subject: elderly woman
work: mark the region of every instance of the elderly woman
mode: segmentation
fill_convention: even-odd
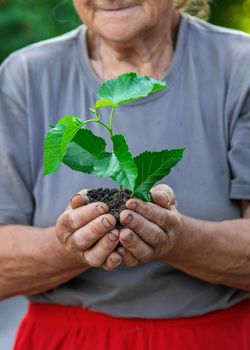
[[[209,349],[250,350],[250,57],[250,37],[242,33],[221,29],[190,16],[182,14],[173,0],[74,0],[75,7],[85,26],[58,38],[30,46],[14,54],[2,65],[0,73],[0,199],[0,262],[0,297],[5,298],[16,295],[27,295],[30,301],[29,310],[21,325],[16,339],[15,350],[96,349],[160,349],[183,350]],[[152,189],[152,204],[131,198],[121,214],[122,230],[115,229],[115,220],[104,203],[87,204],[85,194],[80,189],[111,185],[108,180],[100,180],[62,168],[60,172],[49,177],[43,178],[43,139],[49,123],[55,123],[62,115],[73,114],[88,119],[88,107],[93,104],[100,82],[131,71],[167,81],[169,88],[120,109],[116,124],[116,131],[126,133],[133,152],[138,153],[146,149],[186,147],[184,160],[163,183]],[[102,131],[92,126],[102,136]]]

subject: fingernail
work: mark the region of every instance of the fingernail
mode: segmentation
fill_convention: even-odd
[[[164,191],[162,191],[162,193],[166,199],[167,201],[165,204],[166,208],[169,209],[170,205],[170,197],[168,193]]]
[[[119,237],[119,231],[115,232],[117,231],[112,231],[108,234],[108,238],[112,241],[116,241]]]
[[[129,231],[130,232],[126,233],[125,238],[124,236],[123,240],[128,241],[130,241],[131,240],[133,236],[131,232]]]
[[[167,201],[168,202],[164,204],[167,206],[169,206],[170,201],[169,198],[169,194],[167,192],[163,191],[158,191],[154,193],[156,194],[154,195],[157,195],[161,197],[162,196],[164,196]]]
[[[102,221],[102,223],[106,228],[110,228],[114,226],[113,225],[106,217],[102,218],[101,223]]]
[[[107,212],[107,208],[105,208],[105,207],[101,205],[97,205],[96,208],[97,212],[100,214],[106,213]]]
[[[121,263],[121,258],[119,257],[113,257],[112,256],[111,261],[116,264]]]
[[[167,199],[169,203],[169,194],[167,192],[163,191],[161,191],[161,192]]]
[[[127,255],[126,254],[126,250],[125,249],[121,247],[121,248],[118,249],[118,253],[123,256]]]
[[[128,214],[128,215],[123,222],[126,226],[128,224],[132,221],[133,217],[131,214],[130,214]]]
[[[73,200],[78,198],[81,199],[81,195],[79,194],[74,194],[71,198],[71,204]]]
[[[138,203],[136,202],[130,202],[129,204],[129,208],[133,209],[134,210],[138,207]]]

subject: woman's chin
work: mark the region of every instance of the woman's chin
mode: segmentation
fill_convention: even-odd
[[[97,14],[96,14],[94,23],[95,27],[95,31],[108,40],[117,41],[125,41],[134,39],[138,34],[140,31],[141,33],[142,26],[140,22],[143,22],[142,19],[140,21],[140,14],[136,5],[128,9],[115,11],[101,11]]]

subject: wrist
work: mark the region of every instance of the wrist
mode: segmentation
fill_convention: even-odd
[[[48,242],[49,249],[51,249],[51,247],[54,247],[55,260],[59,260],[60,262],[63,258],[64,262],[61,269],[65,270],[65,267],[68,271],[72,270],[79,271],[79,273],[83,272],[89,269],[90,268],[84,261],[80,259],[78,255],[73,253],[71,250],[67,250],[62,244],[58,238],[56,231],[56,226],[53,226],[46,229],[50,238]]]
[[[167,254],[165,258],[165,262],[172,263],[180,263],[187,259],[188,256],[192,250],[190,246],[196,246],[196,238],[194,237],[194,233],[192,229],[193,225],[193,219],[186,216],[178,212],[176,223],[174,230],[173,239],[172,245]]]

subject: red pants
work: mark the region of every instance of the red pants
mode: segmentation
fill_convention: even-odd
[[[20,325],[15,344],[14,350],[250,350],[250,300],[246,300],[226,310],[213,312],[206,315],[191,318],[171,320],[154,320],[119,318],[108,316],[77,307],[35,304],[31,304],[27,314]]]

